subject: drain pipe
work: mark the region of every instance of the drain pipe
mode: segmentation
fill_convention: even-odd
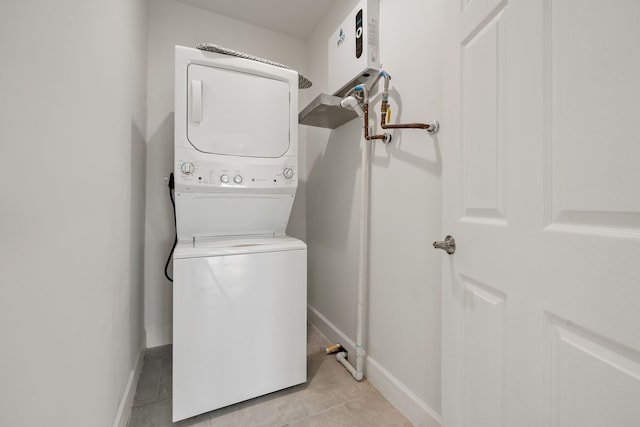
[[[387,140],[388,135],[370,135],[368,107],[369,103],[368,90],[362,85],[358,85],[347,93],[345,99],[355,92],[361,94],[363,102],[364,135],[363,146],[361,152],[361,180],[360,203],[360,229],[358,271],[357,306],[356,321],[356,347],[355,368],[347,358],[347,352],[340,346],[334,347],[337,351],[336,358],[351,374],[356,381],[361,381],[364,376],[364,361],[366,353],[364,349],[364,339],[366,328],[366,288],[368,281],[369,229],[370,203],[369,199],[371,175],[371,153],[373,142],[377,139]],[[329,347],[326,352],[331,352]],[[342,107],[348,107],[344,103]]]
[[[370,187],[371,155],[372,143],[370,139],[364,139],[361,160],[361,172],[360,219],[360,235],[358,269],[357,308],[356,327],[356,352],[355,367],[348,361],[346,351],[339,351],[336,355],[336,360],[342,364],[351,374],[356,381],[362,381],[364,374],[364,360],[365,356],[364,343],[364,337],[366,329],[366,286],[368,282],[368,254],[369,220],[369,197]]]
[[[391,142],[391,135],[387,133],[370,135],[372,132],[369,125],[369,91],[365,85],[358,85],[348,91],[341,103],[342,107],[352,109],[361,117],[363,117],[364,135],[361,163],[360,234],[359,248],[356,333],[356,353],[355,368],[347,358],[348,354],[339,343],[326,348],[327,355],[336,352],[336,358],[351,374],[355,380],[362,381],[364,374],[364,360],[365,356],[364,343],[364,336],[366,329],[366,288],[368,280],[369,232],[370,203],[369,198],[370,193],[371,155],[374,140],[381,140],[385,143]],[[431,135],[438,133],[439,125],[435,120],[429,123],[387,124],[385,119],[388,113],[389,82],[392,76],[381,70],[379,74],[371,84],[370,89],[374,87],[380,78],[384,78],[384,86],[381,113],[381,128],[386,129],[399,129],[410,128],[425,129]],[[359,103],[363,103],[360,109]]]

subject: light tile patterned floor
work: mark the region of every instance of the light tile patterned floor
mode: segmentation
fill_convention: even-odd
[[[269,426],[292,427],[352,427],[410,427],[411,423],[398,412],[367,380],[357,383],[332,355],[325,355],[324,348],[330,344],[315,328],[309,325],[307,350],[308,370],[308,379],[307,383],[214,411],[176,423],[171,423],[171,365],[172,359],[171,346],[151,349],[147,351],[142,373],[137,387],[131,418],[127,427],[154,427],[177,426],[212,427],[265,427]]]

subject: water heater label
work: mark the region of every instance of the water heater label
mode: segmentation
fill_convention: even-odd
[[[372,17],[368,21],[368,32],[367,30],[368,38],[367,43],[369,47],[369,60],[375,63],[379,61],[378,56],[378,49],[379,43],[378,36],[379,32],[378,27],[378,23],[376,19]]]
[[[356,58],[360,58],[362,54],[363,50],[363,11],[361,8],[356,15],[355,22],[356,47],[355,55],[356,53]]]

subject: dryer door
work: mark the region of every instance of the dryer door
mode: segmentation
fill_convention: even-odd
[[[280,157],[287,152],[290,142],[290,90],[287,82],[250,73],[195,64],[189,64],[188,72],[187,138],[194,148],[204,153],[249,157]]]

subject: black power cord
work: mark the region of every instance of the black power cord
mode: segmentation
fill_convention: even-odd
[[[168,271],[169,263],[171,262],[174,251],[178,241],[177,231],[177,227],[176,210],[174,196],[175,185],[174,180],[174,174],[170,173],[168,184],[169,190],[169,194],[173,209],[174,225],[176,232],[174,242],[171,250],[166,262],[164,270],[165,277],[170,281],[173,282],[173,278],[169,276]]]

